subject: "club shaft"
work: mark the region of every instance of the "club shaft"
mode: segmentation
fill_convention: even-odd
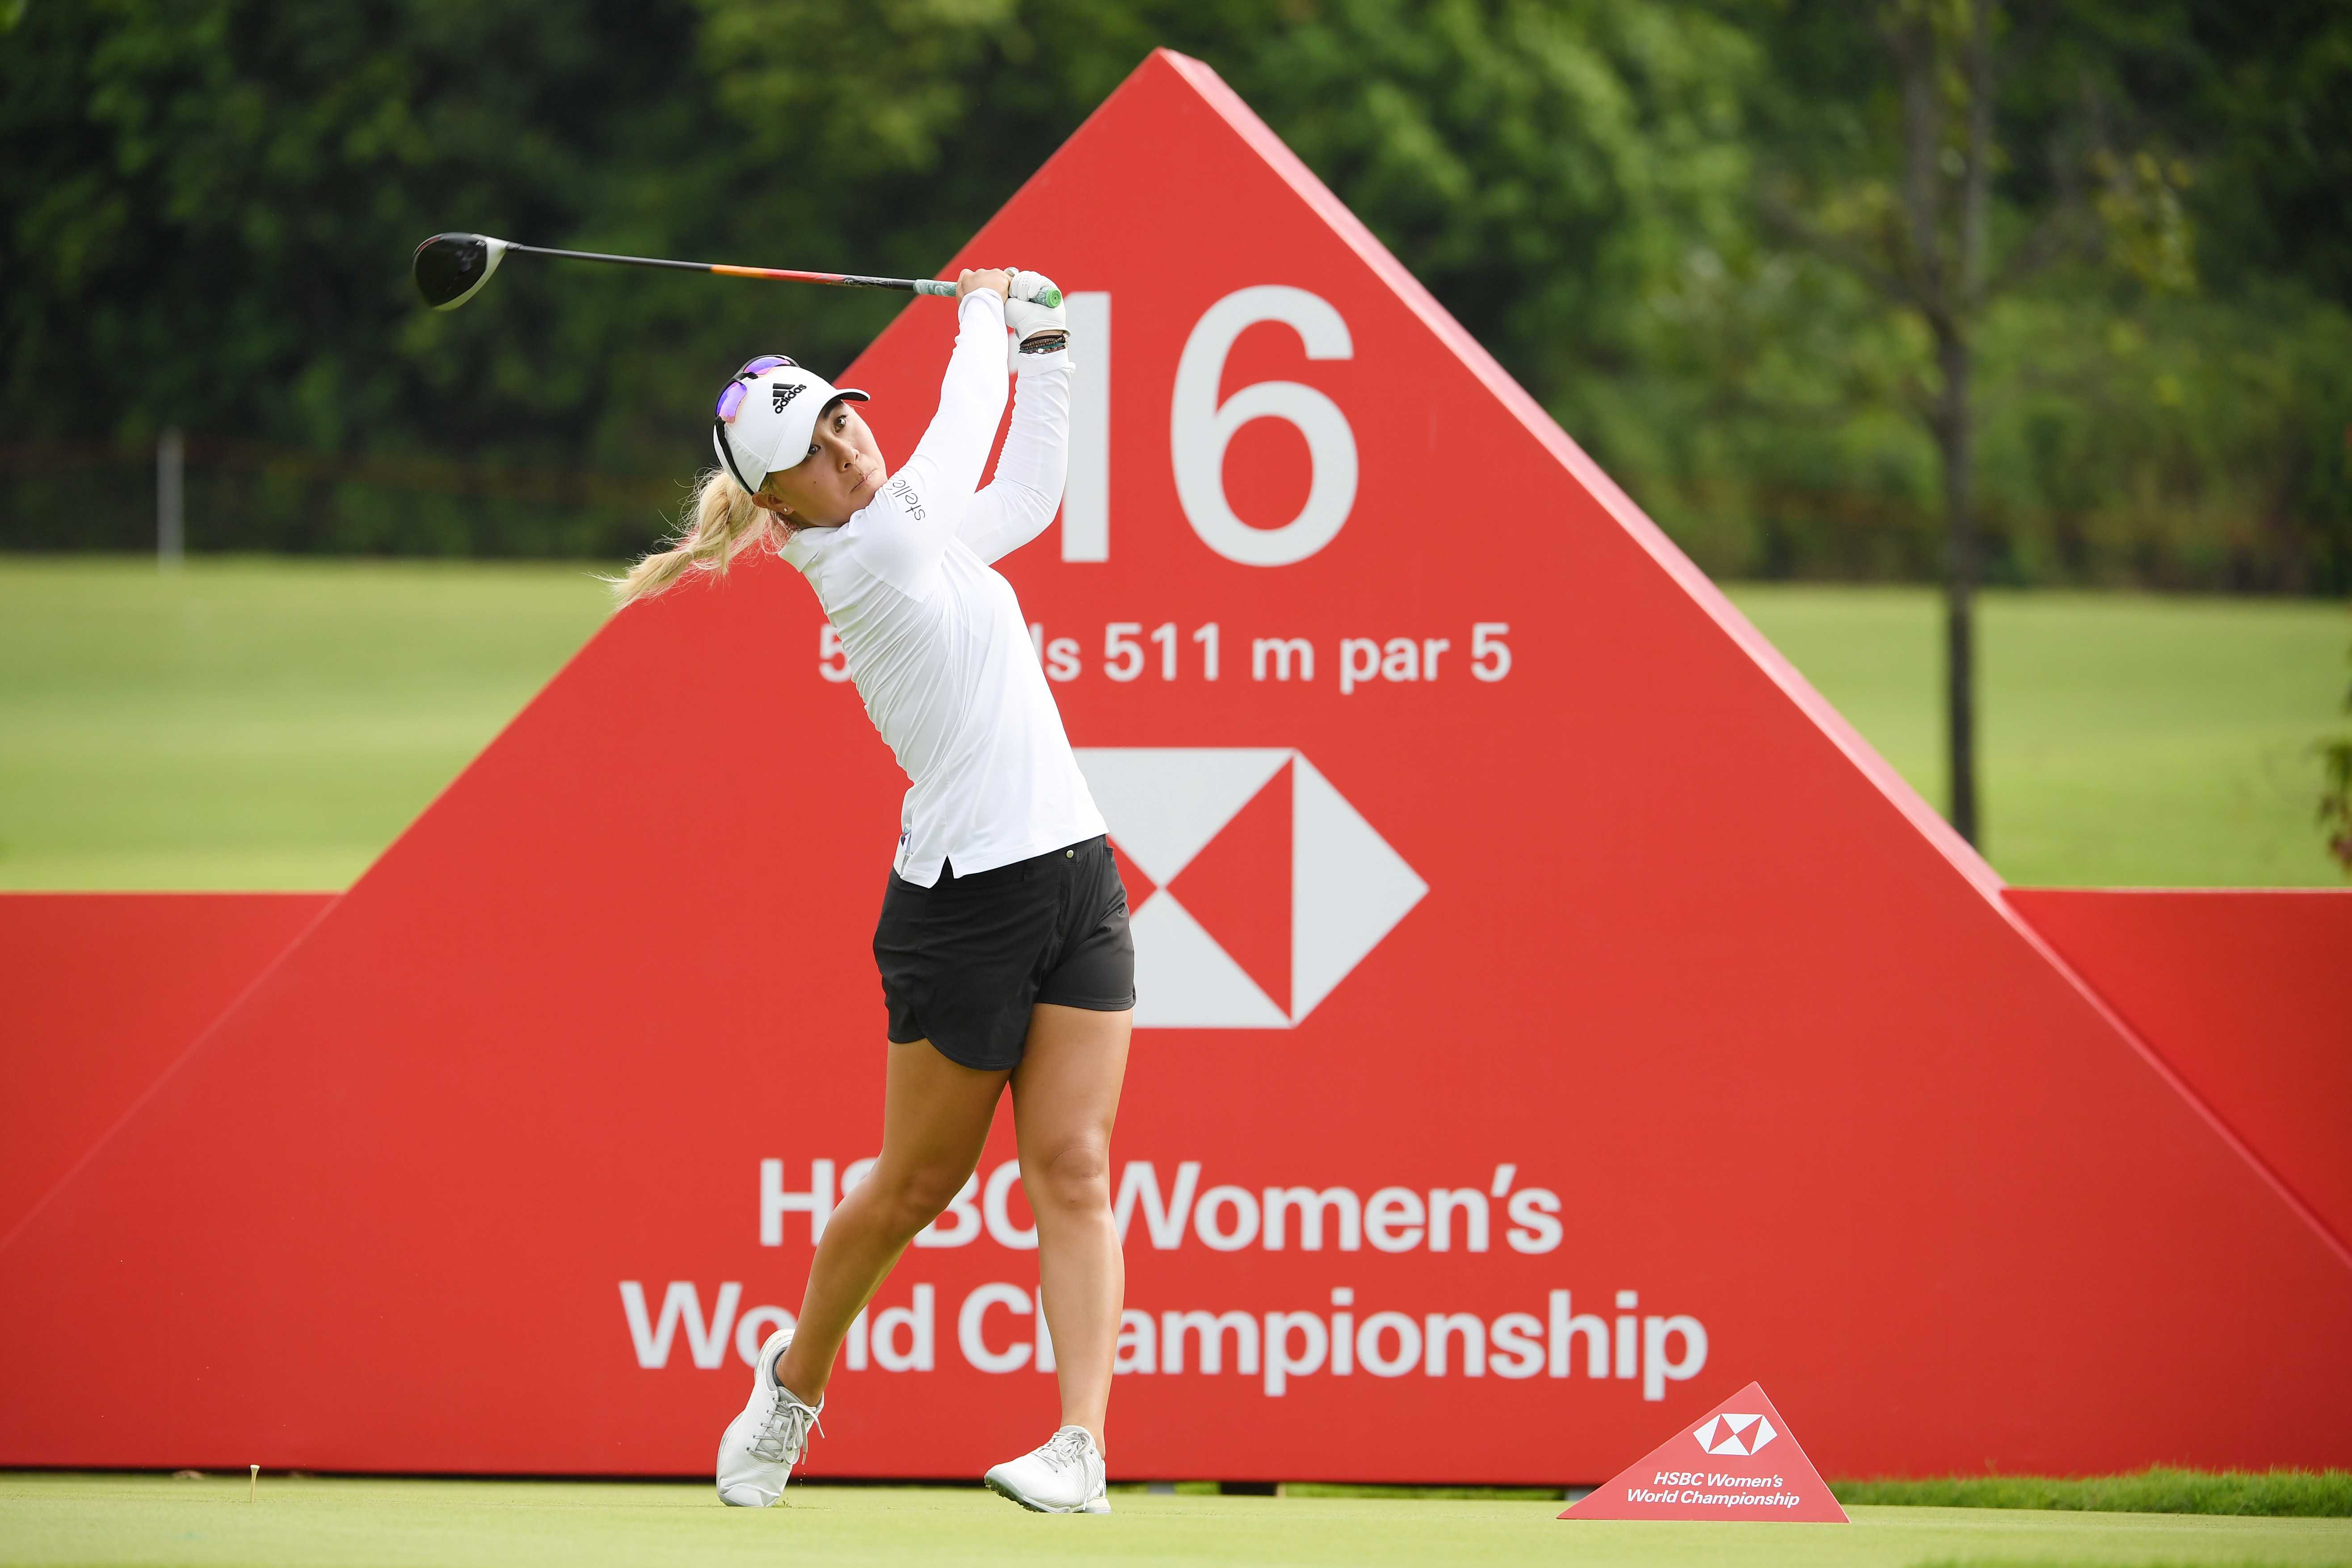
[[[955,297],[957,285],[934,279],[899,279],[700,262],[566,250],[507,242],[509,251],[568,259],[776,280],[805,282],[837,287],[880,289],[947,298]]]

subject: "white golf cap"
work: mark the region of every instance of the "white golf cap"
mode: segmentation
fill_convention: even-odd
[[[770,473],[795,466],[805,458],[821,411],[833,400],[869,401],[867,393],[833,386],[828,381],[781,356],[769,355],[750,361],[721,395],[712,442],[721,465],[747,489],[757,492]]]

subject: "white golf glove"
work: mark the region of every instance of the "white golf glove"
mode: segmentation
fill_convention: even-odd
[[[1025,345],[1041,334],[1058,333],[1066,337],[1068,324],[1063,304],[1045,305],[1035,302],[1040,293],[1060,300],[1059,290],[1049,278],[1031,270],[1014,270],[1005,308],[1005,319],[1015,344]]]

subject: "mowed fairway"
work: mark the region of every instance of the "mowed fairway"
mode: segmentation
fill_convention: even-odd
[[[418,1481],[265,1477],[253,1504],[243,1475],[184,1481],[158,1476],[0,1476],[0,1563],[11,1564],[200,1564],[373,1568],[648,1563],[879,1565],[1088,1563],[1184,1565],[1576,1564],[1580,1568],[1908,1568],[1921,1564],[2336,1564],[2352,1563],[2352,1521],[1897,1508],[1856,1509],[1852,1526],[1558,1522],[1558,1503],[1117,1494],[1111,1518],[1054,1518],[1026,1514],[979,1489],[815,1487],[794,1489],[792,1507],[758,1512],[723,1510],[702,1484]]]
[[[595,630],[608,603],[589,565],[195,561],[167,577],[148,562],[0,559],[0,888],[341,889],[356,878]]]
[[[2341,707],[2351,673],[2352,616],[2342,603],[2060,593],[1987,595],[1979,628],[1982,849],[2009,881],[2041,886],[2343,886],[2313,822],[2323,775],[2313,747],[2325,735],[2352,731]],[[1731,585],[1731,596],[1757,625],[1932,804],[1945,804],[1940,602],[1927,590]]]
[[[603,622],[608,601],[590,565],[198,560],[168,576],[143,560],[0,558],[0,889],[336,889],[347,886]],[[2022,884],[2340,886],[2310,819],[2321,780],[2312,743],[2351,722],[2339,716],[2352,616],[2328,603],[2047,594],[1988,595],[1982,622],[1985,846],[1999,870]],[[1943,800],[1937,602],[1923,589],[1734,585],[1733,598],[1931,802]],[[1739,789],[1739,759],[1723,757],[1723,788]]]

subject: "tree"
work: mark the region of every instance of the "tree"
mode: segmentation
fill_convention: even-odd
[[[2352,877],[2352,734],[2321,743],[2318,748],[2326,781],[2318,809],[2318,823],[2327,835],[2327,847],[2348,877]],[[2343,711],[2352,715],[2352,687],[2347,687]]]
[[[760,175],[795,206],[856,213],[849,252],[928,268],[981,224],[1158,44],[1208,61],[1485,344],[1580,436],[1599,383],[1638,368],[1643,351],[1625,335],[1643,297],[1694,244],[1742,225],[1749,169],[1742,111],[1761,63],[1752,40],[1729,20],[1668,0],[702,0],[706,64]]]
[[[442,316],[420,310],[404,268],[412,247],[435,229],[476,229],[584,248],[707,255],[731,191],[730,129],[695,82],[696,16],[683,0],[362,0],[323,7],[263,0],[35,0],[0,45],[0,410],[9,441],[147,447],[159,426],[184,425],[197,453],[250,443],[247,469],[191,473],[191,527],[205,547],[614,554],[654,538],[664,521],[646,498],[598,507],[390,489],[367,476],[431,459],[467,458],[485,469],[677,472],[698,452],[688,409],[742,356],[744,293],[515,269],[500,279],[496,306]],[[142,475],[133,467],[129,506],[92,507],[88,485],[7,496],[0,537],[15,547],[127,543],[97,513],[146,525]]]
[[[1756,170],[1783,171],[1788,210],[1900,282],[1906,257],[1978,257],[1988,282],[2060,205],[2151,274],[2184,269],[2184,201],[2210,285],[2189,309],[2152,308],[2125,267],[2058,267],[1979,322],[1961,309],[1969,522],[1983,577],[2301,592],[2351,588],[2352,212],[2338,197],[2352,155],[2352,26],[2340,0],[2035,0],[2031,37],[1951,0],[1802,5],[1745,0],[0,0],[0,548],[135,547],[150,535],[154,431],[187,428],[194,536],[202,548],[614,554],[646,544],[667,525],[656,506],[703,456],[691,411],[748,352],[773,349],[836,370],[891,316],[893,299],[544,268],[509,270],[490,300],[448,316],[418,310],[404,262],[423,234],[460,227],[581,248],[752,260],[832,257],[896,274],[934,269],[1158,43],[1206,58],[1706,569],[1730,574],[1922,578],[1937,573],[1939,459],[1927,420],[1946,384],[1927,312],[1758,233]],[[1990,156],[1969,157],[1968,40],[1980,22],[1992,42]],[[1906,102],[1925,106],[1936,157],[1906,161]],[[600,500],[550,494],[547,473],[598,476]],[[1943,250],[1906,238],[1923,192]],[[1976,169],[1981,252],[1961,242],[1969,182]],[[482,481],[461,496],[424,471],[438,462]],[[2180,193],[2168,146],[2200,172]]]
[[[2116,101],[2096,51],[2078,47],[2097,26],[2044,9],[2031,30],[2015,29],[2002,0],[1874,0],[1861,28],[1849,12],[1817,32],[1791,29],[1790,86],[1828,70],[1853,79],[1853,47],[1874,38],[1892,82],[1869,93],[1843,145],[1814,143],[1810,177],[1787,175],[1764,192],[1767,216],[1782,234],[1865,281],[1886,309],[1921,329],[1927,350],[1901,394],[1931,437],[1938,458],[1943,535],[1948,821],[1973,844],[1981,834],[1977,762],[1975,599],[1983,574],[1983,542],[1976,500],[1977,336],[1993,303],[2059,262],[2100,252],[2154,283],[2179,286],[2189,280],[2186,231],[2176,190],[2187,172],[2149,152],[2121,157],[2111,144]]]

